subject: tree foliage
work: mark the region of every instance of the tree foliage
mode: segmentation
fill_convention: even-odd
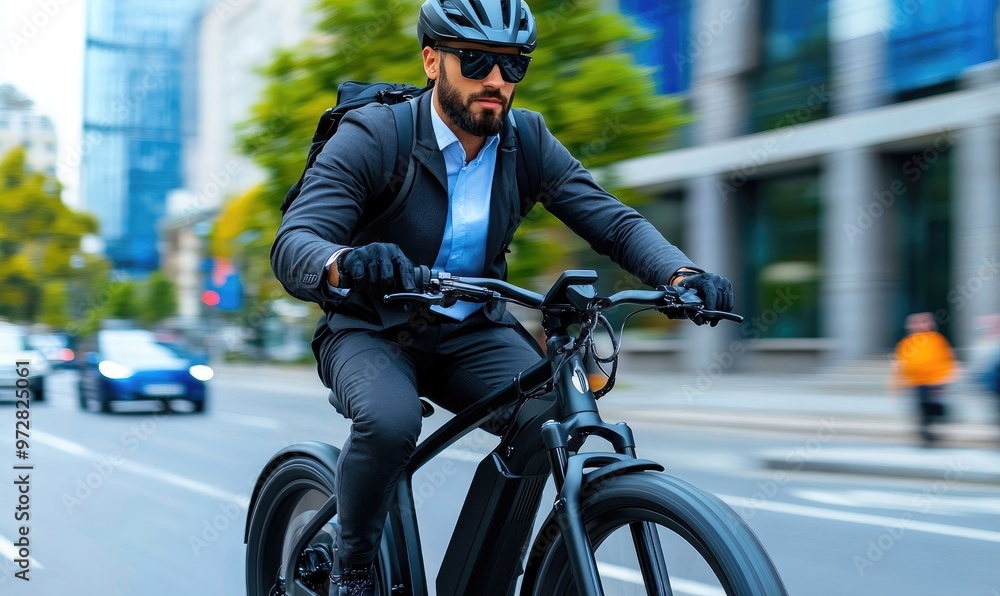
[[[160,271],[156,271],[151,274],[148,280],[144,283],[142,288],[139,312],[139,317],[144,323],[151,324],[159,323],[176,313],[178,308],[177,291],[175,284]]]
[[[42,318],[51,323],[66,321],[74,299],[81,305],[87,300],[83,292],[68,292],[68,284],[78,283],[82,289],[86,284],[86,278],[105,271],[102,259],[81,256],[80,243],[85,235],[97,233],[98,223],[92,216],[72,210],[60,200],[61,189],[55,179],[28,169],[24,148],[18,147],[5,156],[0,156],[0,317],[26,322],[35,322]],[[75,255],[80,262],[76,268],[70,265]]]
[[[624,48],[640,39],[637,29],[621,15],[604,10],[602,0],[534,0],[529,2],[538,24],[539,43],[526,79],[517,88],[515,105],[541,112],[554,135],[586,166],[594,168],[663,148],[666,140],[683,118],[679,100],[657,94],[650,69],[637,66]],[[337,86],[345,81],[399,81],[422,85],[425,81],[415,29],[420,0],[318,0],[321,18],[315,35],[296,48],[280,51],[263,72],[268,84],[249,121],[243,126],[240,147],[267,171],[266,183],[240,206],[253,214],[263,236],[270,241],[280,220],[278,206],[289,186],[299,177],[319,114],[335,103]],[[511,274],[518,281],[562,266],[569,246],[567,230],[537,208],[521,228],[513,246]],[[266,243],[261,243],[254,259],[266,259]]]

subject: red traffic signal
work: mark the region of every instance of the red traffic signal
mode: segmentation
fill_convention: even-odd
[[[213,290],[207,290],[203,292],[201,299],[203,303],[211,307],[215,307],[219,305],[220,301],[219,293]]]

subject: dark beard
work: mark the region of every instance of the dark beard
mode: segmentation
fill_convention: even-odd
[[[504,122],[513,100],[513,93],[506,103],[499,91],[493,92],[487,91],[469,98],[468,102],[463,104],[461,96],[458,90],[450,85],[443,69],[437,85],[438,96],[443,111],[452,124],[468,134],[479,137],[489,137],[497,134],[502,130]],[[487,98],[497,99],[503,107],[499,116],[488,111],[477,117],[473,115],[471,107],[474,101]]]

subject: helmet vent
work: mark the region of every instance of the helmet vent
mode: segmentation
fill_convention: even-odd
[[[526,10],[522,5],[520,13],[520,19],[518,27],[518,30],[528,30],[528,25],[527,12]]]
[[[501,0],[500,4],[501,8],[501,12],[503,16],[503,27],[505,28],[509,27],[510,23],[510,0]]]
[[[466,27],[474,27],[474,25],[462,11],[451,2],[446,1],[442,3],[442,9],[445,15],[456,25]]]
[[[488,15],[485,10],[480,1],[473,0],[469,3],[475,12],[480,22],[489,27],[490,20]]]

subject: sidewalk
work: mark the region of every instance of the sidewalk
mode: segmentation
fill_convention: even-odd
[[[631,373],[623,376],[621,386],[602,405],[604,411],[625,410],[629,416],[689,427],[734,428],[809,434],[812,438],[803,452],[767,451],[757,454],[763,468],[799,470],[1000,484],[1000,410],[994,397],[960,381],[948,392],[952,421],[939,427],[940,447],[922,448],[915,436],[914,402],[908,391],[890,395],[885,388],[884,377],[870,373],[859,375],[833,371],[818,375],[726,375],[711,379],[680,374]],[[843,446],[827,442],[836,437],[854,437],[873,444],[866,446]]]
[[[756,455],[764,468],[787,469],[1000,484],[1000,428],[996,398],[960,382],[948,393],[952,422],[940,427],[941,447],[929,449],[920,447],[914,432],[913,398],[906,392],[890,395],[885,388],[884,377],[876,370],[840,370],[814,374],[728,374],[710,378],[676,373],[620,372],[616,389],[601,401],[602,410],[610,419],[617,410],[626,419],[640,419],[690,427],[747,429],[811,435],[817,448],[808,450],[804,456],[792,457],[786,452],[765,451]],[[315,368],[304,366],[244,365],[217,365],[220,376],[252,374],[289,379],[315,379]],[[852,436],[869,446],[841,446],[828,440]]]

